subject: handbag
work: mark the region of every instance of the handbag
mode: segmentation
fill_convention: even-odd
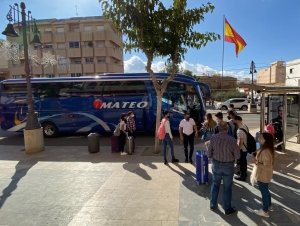
[[[257,173],[257,166],[255,163],[250,177],[250,179],[251,185],[254,186],[256,181],[257,181],[256,175]]]

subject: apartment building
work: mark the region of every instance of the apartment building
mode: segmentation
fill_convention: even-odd
[[[284,83],[288,86],[300,86],[300,59],[295,59],[297,60],[294,60],[286,62],[286,83]]]
[[[222,76],[219,74],[215,74],[211,76],[205,75],[199,76],[199,81],[207,84],[210,88],[212,93],[218,91],[222,91],[220,90],[227,91],[232,90],[237,88],[237,78],[233,77],[225,76],[223,76],[223,88],[222,85]]]
[[[283,85],[285,84],[286,72],[286,66],[284,65],[284,61],[278,61],[271,63],[270,67],[257,71],[257,84],[266,84]]]
[[[37,25],[40,31],[40,38],[44,45],[42,49],[39,47],[34,47],[39,57],[42,57],[42,52],[46,53],[48,51],[56,57],[60,56],[68,58],[70,63],[68,67],[61,66],[64,62],[58,61],[59,66],[50,66],[44,67],[40,65],[31,66],[31,71],[32,77],[67,77],[94,76],[103,73],[124,73],[123,59],[122,38],[121,34],[117,32],[110,21],[106,20],[101,16],[95,16],[93,17],[78,17],[66,19],[53,19],[37,20]],[[22,59],[19,61],[9,61],[9,72],[11,78],[19,78],[25,76],[24,69],[24,60]],[[23,44],[21,27],[15,26],[16,31],[21,35],[17,38],[7,37],[9,41]],[[28,43],[33,39],[34,33],[27,31]]]
[[[9,77],[8,62],[5,57],[1,57],[0,60],[0,81],[10,78]],[[0,46],[3,40],[0,39]]]

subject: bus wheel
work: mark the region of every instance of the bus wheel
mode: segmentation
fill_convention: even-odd
[[[46,122],[42,124],[43,128],[43,132],[45,137],[49,137],[49,138],[57,136],[58,132],[58,130],[55,124],[50,122]]]

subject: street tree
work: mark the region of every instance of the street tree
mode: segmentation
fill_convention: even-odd
[[[194,30],[194,26],[205,20],[203,15],[210,12],[212,13],[215,7],[211,3],[203,4],[200,7],[187,9],[187,0],[173,0],[172,4],[168,7],[165,6],[162,0],[98,0],[102,8],[104,17],[111,20],[115,26],[124,36],[124,48],[126,52],[136,51],[137,52],[142,51],[145,55],[147,59],[146,70],[150,75],[156,91],[157,99],[156,131],[159,126],[161,117],[162,99],[163,94],[166,90],[168,83],[175,78],[176,72],[179,64],[183,59],[189,48],[199,49],[204,46],[209,42],[217,41],[221,36],[213,32],[202,33]],[[155,57],[166,58],[168,63],[172,64],[172,70],[169,76],[162,81],[158,81],[152,69],[152,63]],[[156,135],[155,146],[155,152],[159,152],[158,147],[159,141]]]

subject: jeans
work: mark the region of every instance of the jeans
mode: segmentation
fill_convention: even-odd
[[[237,165],[241,166],[240,167],[240,176],[243,177],[247,177],[247,152],[242,152],[244,151],[240,150],[240,157],[237,162]]]
[[[118,137],[119,141],[119,147],[118,151],[123,152],[124,152],[124,149],[126,142],[127,135],[121,130],[120,132],[120,136]]]
[[[268,212],[269,208],[271,205],[271,195],[268,188],[268,183],[264,183],[259,181],[257,181],[259,188],[260,191],[262,195],[262,199],[263,209],[264,212]]]
[[[187,158],[192,159],[194,150],[194,138],[195,134],[193,133],[189,135],[183,134],[184,150],[185,154],[185,158],[187,159],[189,159]],[[188,156],[188,153],[188,144],[190,148],[190,152]]]
[[[175,158],[174,154],[174,150],[172,141],[168,132],[167,134],[166,132],[165,137],[163,140],[163,153],[165,158],[166,156],[166,149],[167,145],[169,145],[171,152],[172,158]]]
[[[234,161],[230,162],[223,163],[216,160],[212,160],[212,180],[213,178],[212,185],[210,195],[211,196],[210,203],[210,207],[211,207],[215,208],[217,205],[218,195],[220,187],[221,181],[223,178],[223,197],[224,207],[225,213],[230,213],[230,211],[232,211],[231,201],[232,197],[232,188],[234,172]]]

